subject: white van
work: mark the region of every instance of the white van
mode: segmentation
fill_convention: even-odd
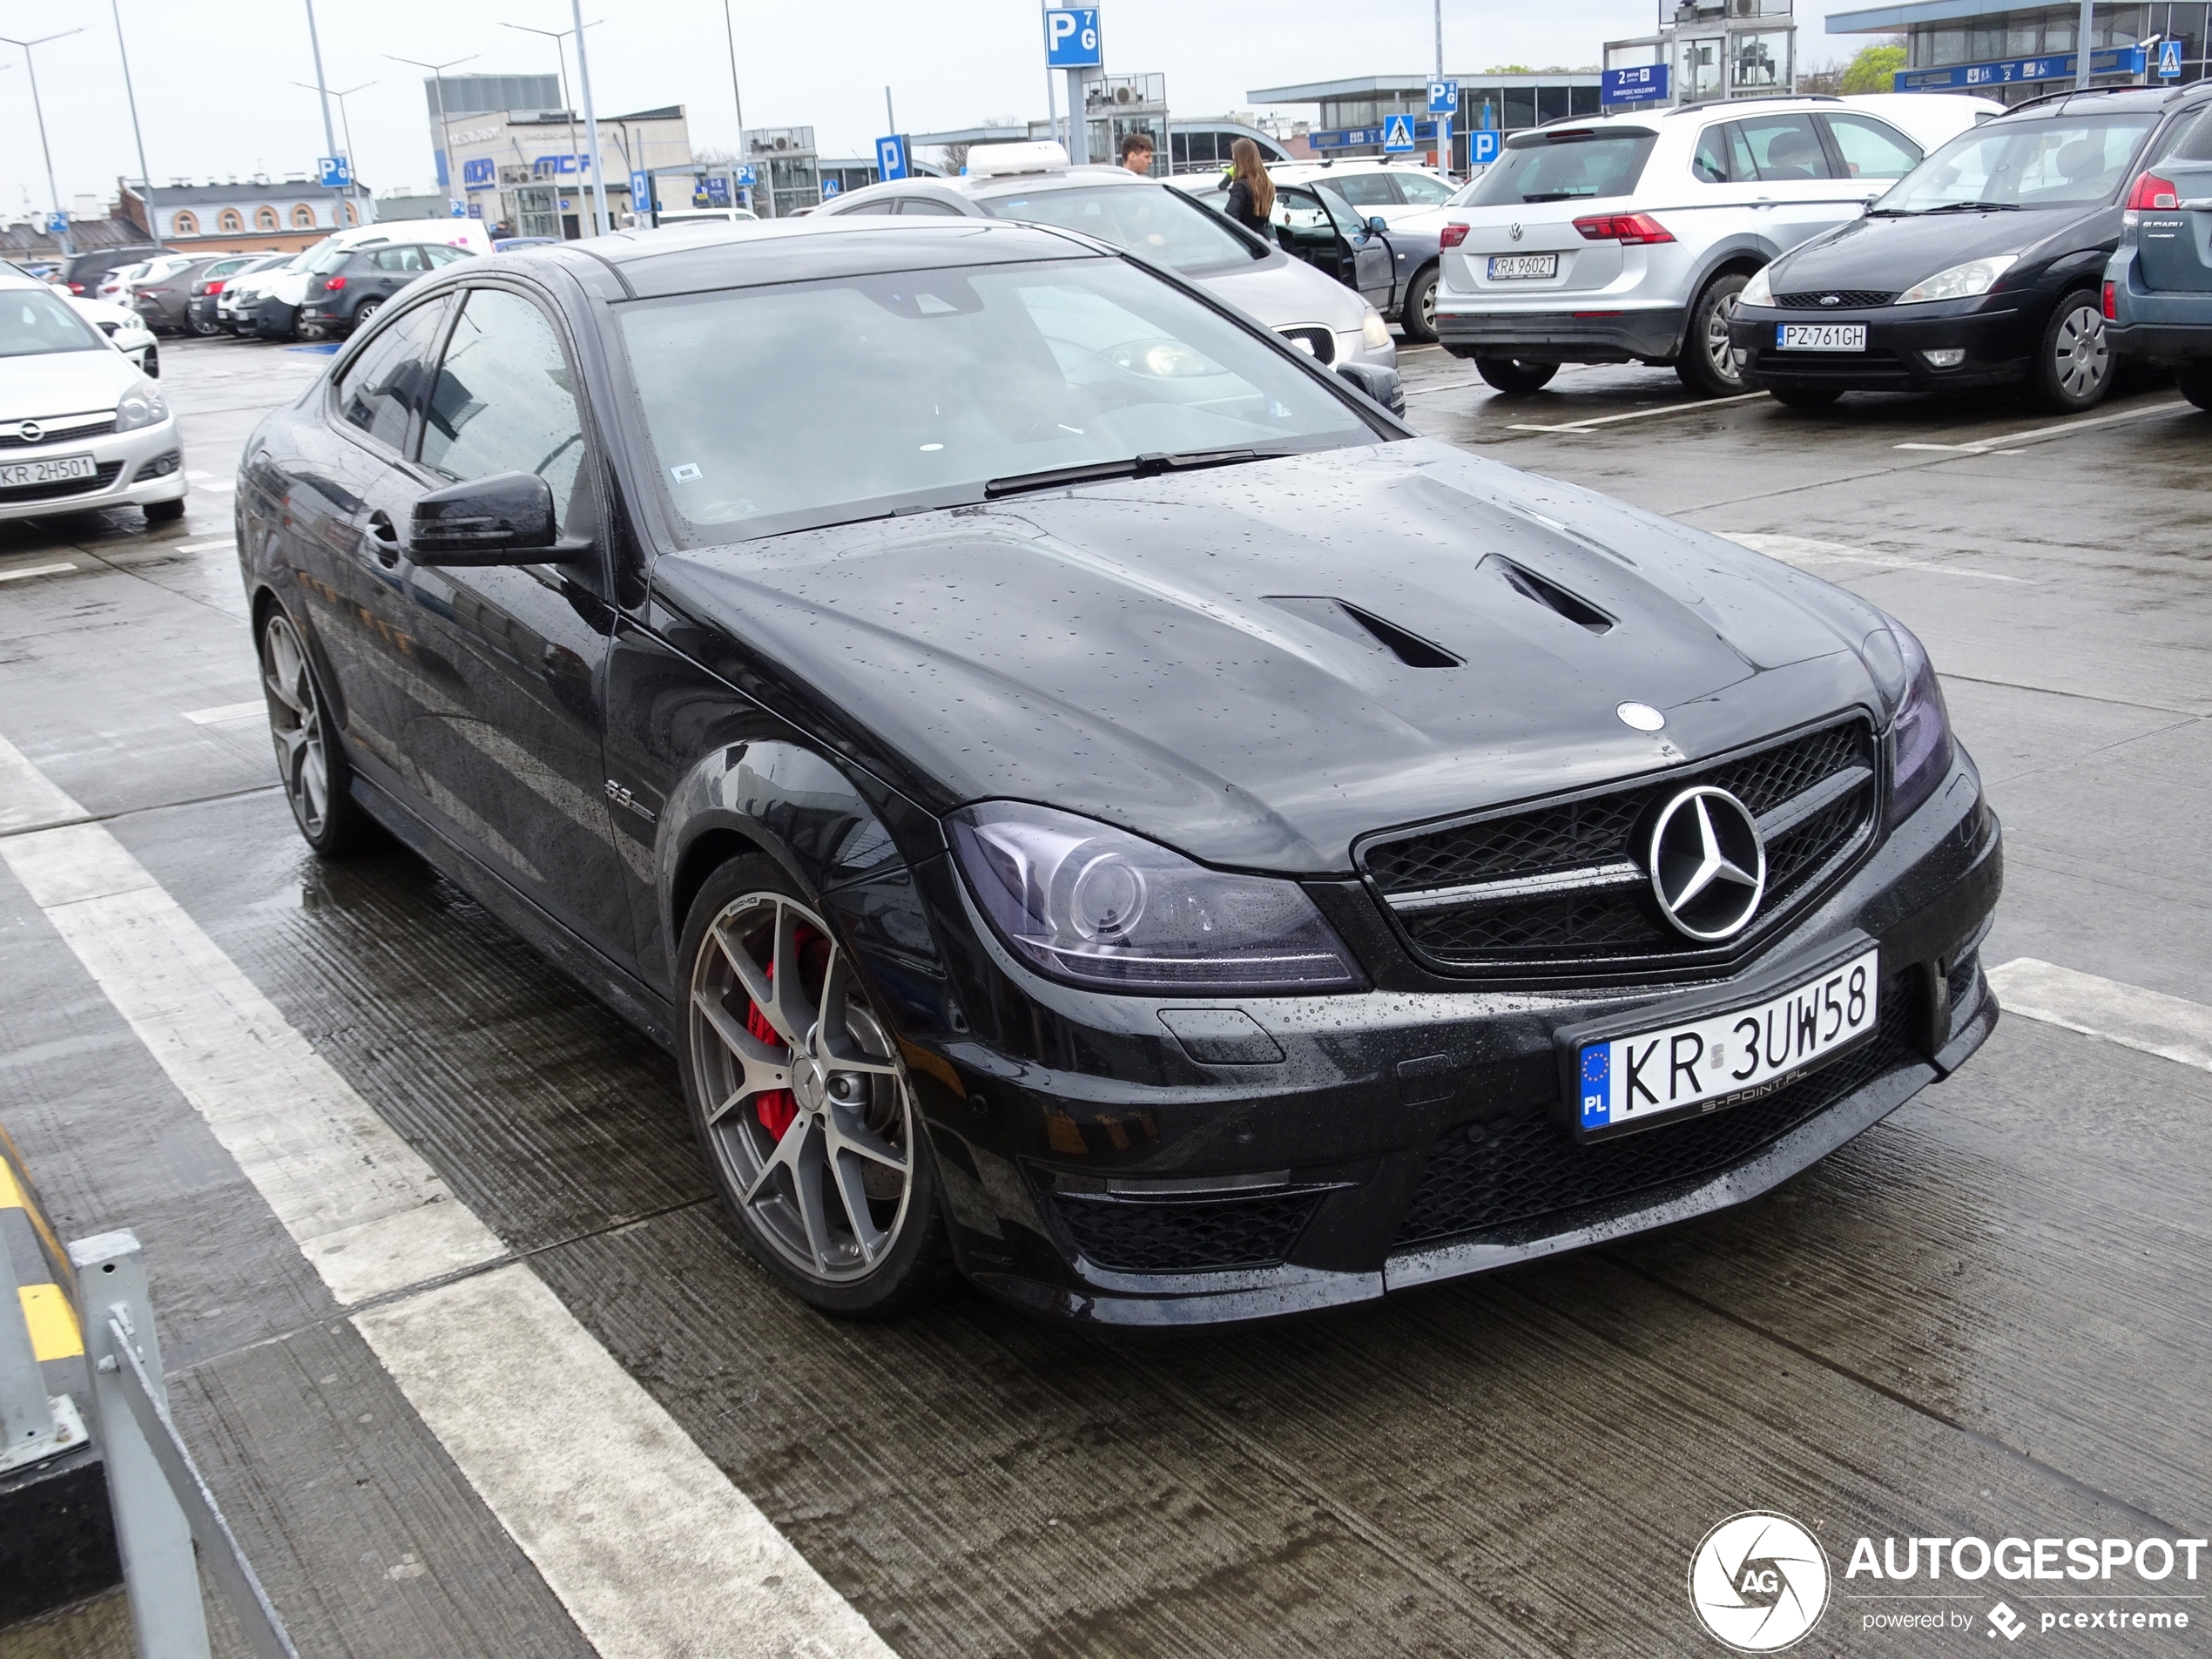
[[[334,232],[286,263],[246,279],[250,290],[239,294],[233,307],[233,327],[239,334],[271,339],[294,338],[299,311],[305,300],[312,263],[327,251],[395,244],[431,244],[459,247],[476,255],[489,256],[493,250],[489,231],[480,219],[450,218],[381,222]]]

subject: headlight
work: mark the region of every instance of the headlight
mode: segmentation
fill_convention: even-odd
[[[1894,303],[1911,304],[1979,296],[1990,291],[2005,271],[2018,260],[2017,254],[2003,254],[1975,260],[1946,269],[1918,283],[1899,294]]]
[[[125,393],[118,401],[116,412],[116,430],[120,433],[155,425],[168,418],[169,412],[165,399],[152,383],[143,381]]]
[[[950,819],[954,849],[970,887],[996,932],[1022,961],[1056,981],[1111,991],[1244,994],[1309,992],[1357,988],[1362,975],[1308,896],[1291,880],[1217,873],[1132,833],[1073,814],[1019,802],[989,802],[962,809]]]
[[[1861,651],[1891,717],[1892,762],[1892,820],[1900,821],[1925,803],[1950,771],[1954,752],[1946,711],[1936,674],[1923,646],[1908,629],[1892,618],[1887,628],[1869,635]]]
[[[1387,325],[1378,311],[1369,306],[1363,320],[1361,331],[1364,342],[1370,347],[1379,349],[1390,346],[1392,340]]]
[[[1221,374],[1219,367],[1187,345],[1178,341],[1163,340],[1148,342],[1126,343],[1113,349],[1109,360],[1126,371],[1161,378],[1180,378]]]
[[[1772,305],[1772,295],[1770,280],[1770,266],[1763,266],[1754,273],[1738,296],[1738,304],[1766,307]]]

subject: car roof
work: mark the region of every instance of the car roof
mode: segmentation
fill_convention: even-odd
[[[2099,111],[2154,111],[2173,105],[2201,103],[2212,98],[2212,89],[2201,84],[2182,88],[2123,86],[2072,88],[2023,102],[1992,122],[2009,122]]]
[[[1030,172],[960,175],[955,177],[921,178],[878,184],[840,196],[828,217],[843,217],[853,203],[896,194],[913,194],[917,185],[973,199],[1039,191],[1118,185],[1131,188],[1163,187],[1168,181],[1132,173],[1111,163],[1043,168]]]
[[[1110,251],[1072,233],[1025,223],[978,218],[905,219],[890,216],[812,217],[746,222],[705,221],[650,230],[626,231],[552,247],[517,250],[507,269],[556,262],[588,279],[596,270],[611,272],[628,298],[644,298],[819,279],[954,266],[1109,256]]]

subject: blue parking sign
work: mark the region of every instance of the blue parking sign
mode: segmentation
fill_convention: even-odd
[[[885,182],[907,179],[909,175],[906,157],[905,139],[901,136],[893,135],[877,138],[874,145],[879,179]]]
[[[1385,122],[1383,148],[1386,153],[1410,153],[1417,148],[1414,134],[1413,117],[1406,115],[1393,115]]]
[[[352,184],[349,159],[347,156],[320,157],[318,163],[319,182],[323,188],[345,188]]]
[[[2182,74],[2182,41],[2176,38],[2160,42],[2157,76],[2162,78],[2177,78]]]
[[[647,172],[633,171],[631,175],[630,190],[632,212],[649,212],[652,209],[651,179]]]
[[[1103,66],[1103,46],[1096,9],[1047,9],[1043,13],[1049,68],[1085,68]]]
[[[1457,114],[1460,98],[1460,88],[1456,80],[1440,79],[1427,82],[1428,111],[1433,115]]]
[[[1477,129],[1469,133],[1469,163],[1473,165],[1486,165],[1494,162],[1499,155],[1502,133],[1494,129]]]

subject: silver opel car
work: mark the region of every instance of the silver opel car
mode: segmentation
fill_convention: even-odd
[[[1267,240],[1244,230],[1163,181],[1141,177],[1116,166],[1071,166],[1063,148],[1054,142],[1026,142],[975,147],[968,153],[968,172],[958,178],[920,177],[866,187],[820,208],[818,217],[873,214],[957,216],[1025,220],[1081,233],[1168,267],[1275,330],[1327,366],[1363,365],[1395,369],[1397,351],[1385,319],[1361,295]]]

